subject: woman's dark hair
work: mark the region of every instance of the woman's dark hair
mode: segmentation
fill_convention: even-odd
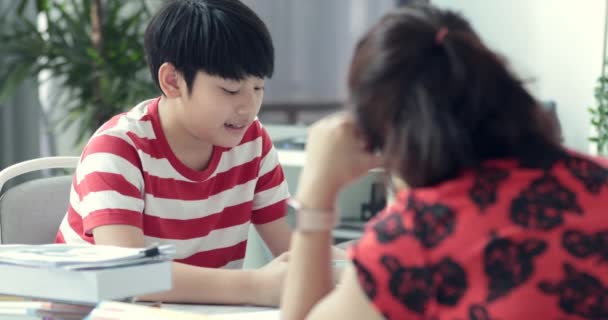
[[[458,14],[425,5],[398,9],[388,14],[367,33],[357,46],[349,74],[349,87],[351,104],[360,126],[372,149],[381,149],[387,157],[386,167],[401,176],[410,187],[430,186],[456,176],[464,169],[474,167],[489,159],[511,157],[520,159],[534,157],[542,158],[544,153],[558,151],[559,138],[555,127],[523,85],[507,68],[501,58],[484,46],[467,21]]]
[[[201,71],[227,79],[240,80],[248,76],[254,76],[262,78],[272,76],[274,65],[274,50],[270,34],[266,26],[252,10],[237,0],[174,0],[168,2],[150,21],[145,32],[144,47],[152,78],[159,89],[158,71],[161,65],[166,62],[172,63],[183,75],[190,91],[197,71]]]

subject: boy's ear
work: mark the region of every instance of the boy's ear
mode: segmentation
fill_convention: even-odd
[[[159,84],[162,91],[168,98],[172,98],[179,97],[181,93],[179,85],[179,80],[180,74],[171,63],[165,62],[160,67],[158,73]]]

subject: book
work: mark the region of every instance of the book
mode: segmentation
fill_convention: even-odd
[[[174,252],[173,246],[165,246],[139,249],[103,246],[81,245],[4,245],[0,246],[0,294],[71,303],[94,305],[104,300],[121,300],[140,295],[170,290],[172,286],[171,263],[170,258]]]
[[[158,260],[167,260],[175,254],[175,248],[171,245],[154,246],[149,248],[130,248],[111,246],[80,244],[76,245],[60,244],[46,244],[44,245],[0,245],[0,263],[36,267],[48,267],[70,269],[90,269],[129,265],[151,262]]]
[[[80,320],[87,316],[93,308],[92,306],[69,304],[41,301],[22,301],[8,302],[2,301],[0,304],[0,319],[39,319],[52,320]]]
[[[22,297],[9,295],[0,295],[0,302],[9,301],[22,301],[26,300]]]

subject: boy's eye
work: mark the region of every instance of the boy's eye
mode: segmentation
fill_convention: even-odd
[[[264,86],[260,86],[258,87],[254,87],[255,92],[256,91],[260,91],[264,90]]]
[[[238,93],[240,91],[238,90],[230,90],[226,88],[222,87],[223,91],[224,91],[229,94],[232,95],[234,95]]]

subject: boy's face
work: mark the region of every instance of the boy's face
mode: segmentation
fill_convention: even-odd
[[[190,135],[199,140],[223,147],[233,147],[239,144],[248,127],[252,124],[258,113],[262,102],[264,90],[264,79],[253,77],[248,77],[241,81],[229,80],[207,74],[203,72],[198,72],[194,79],[190,95],[184,81],[180,87],[182,102],[177,111],[177,116]]]

